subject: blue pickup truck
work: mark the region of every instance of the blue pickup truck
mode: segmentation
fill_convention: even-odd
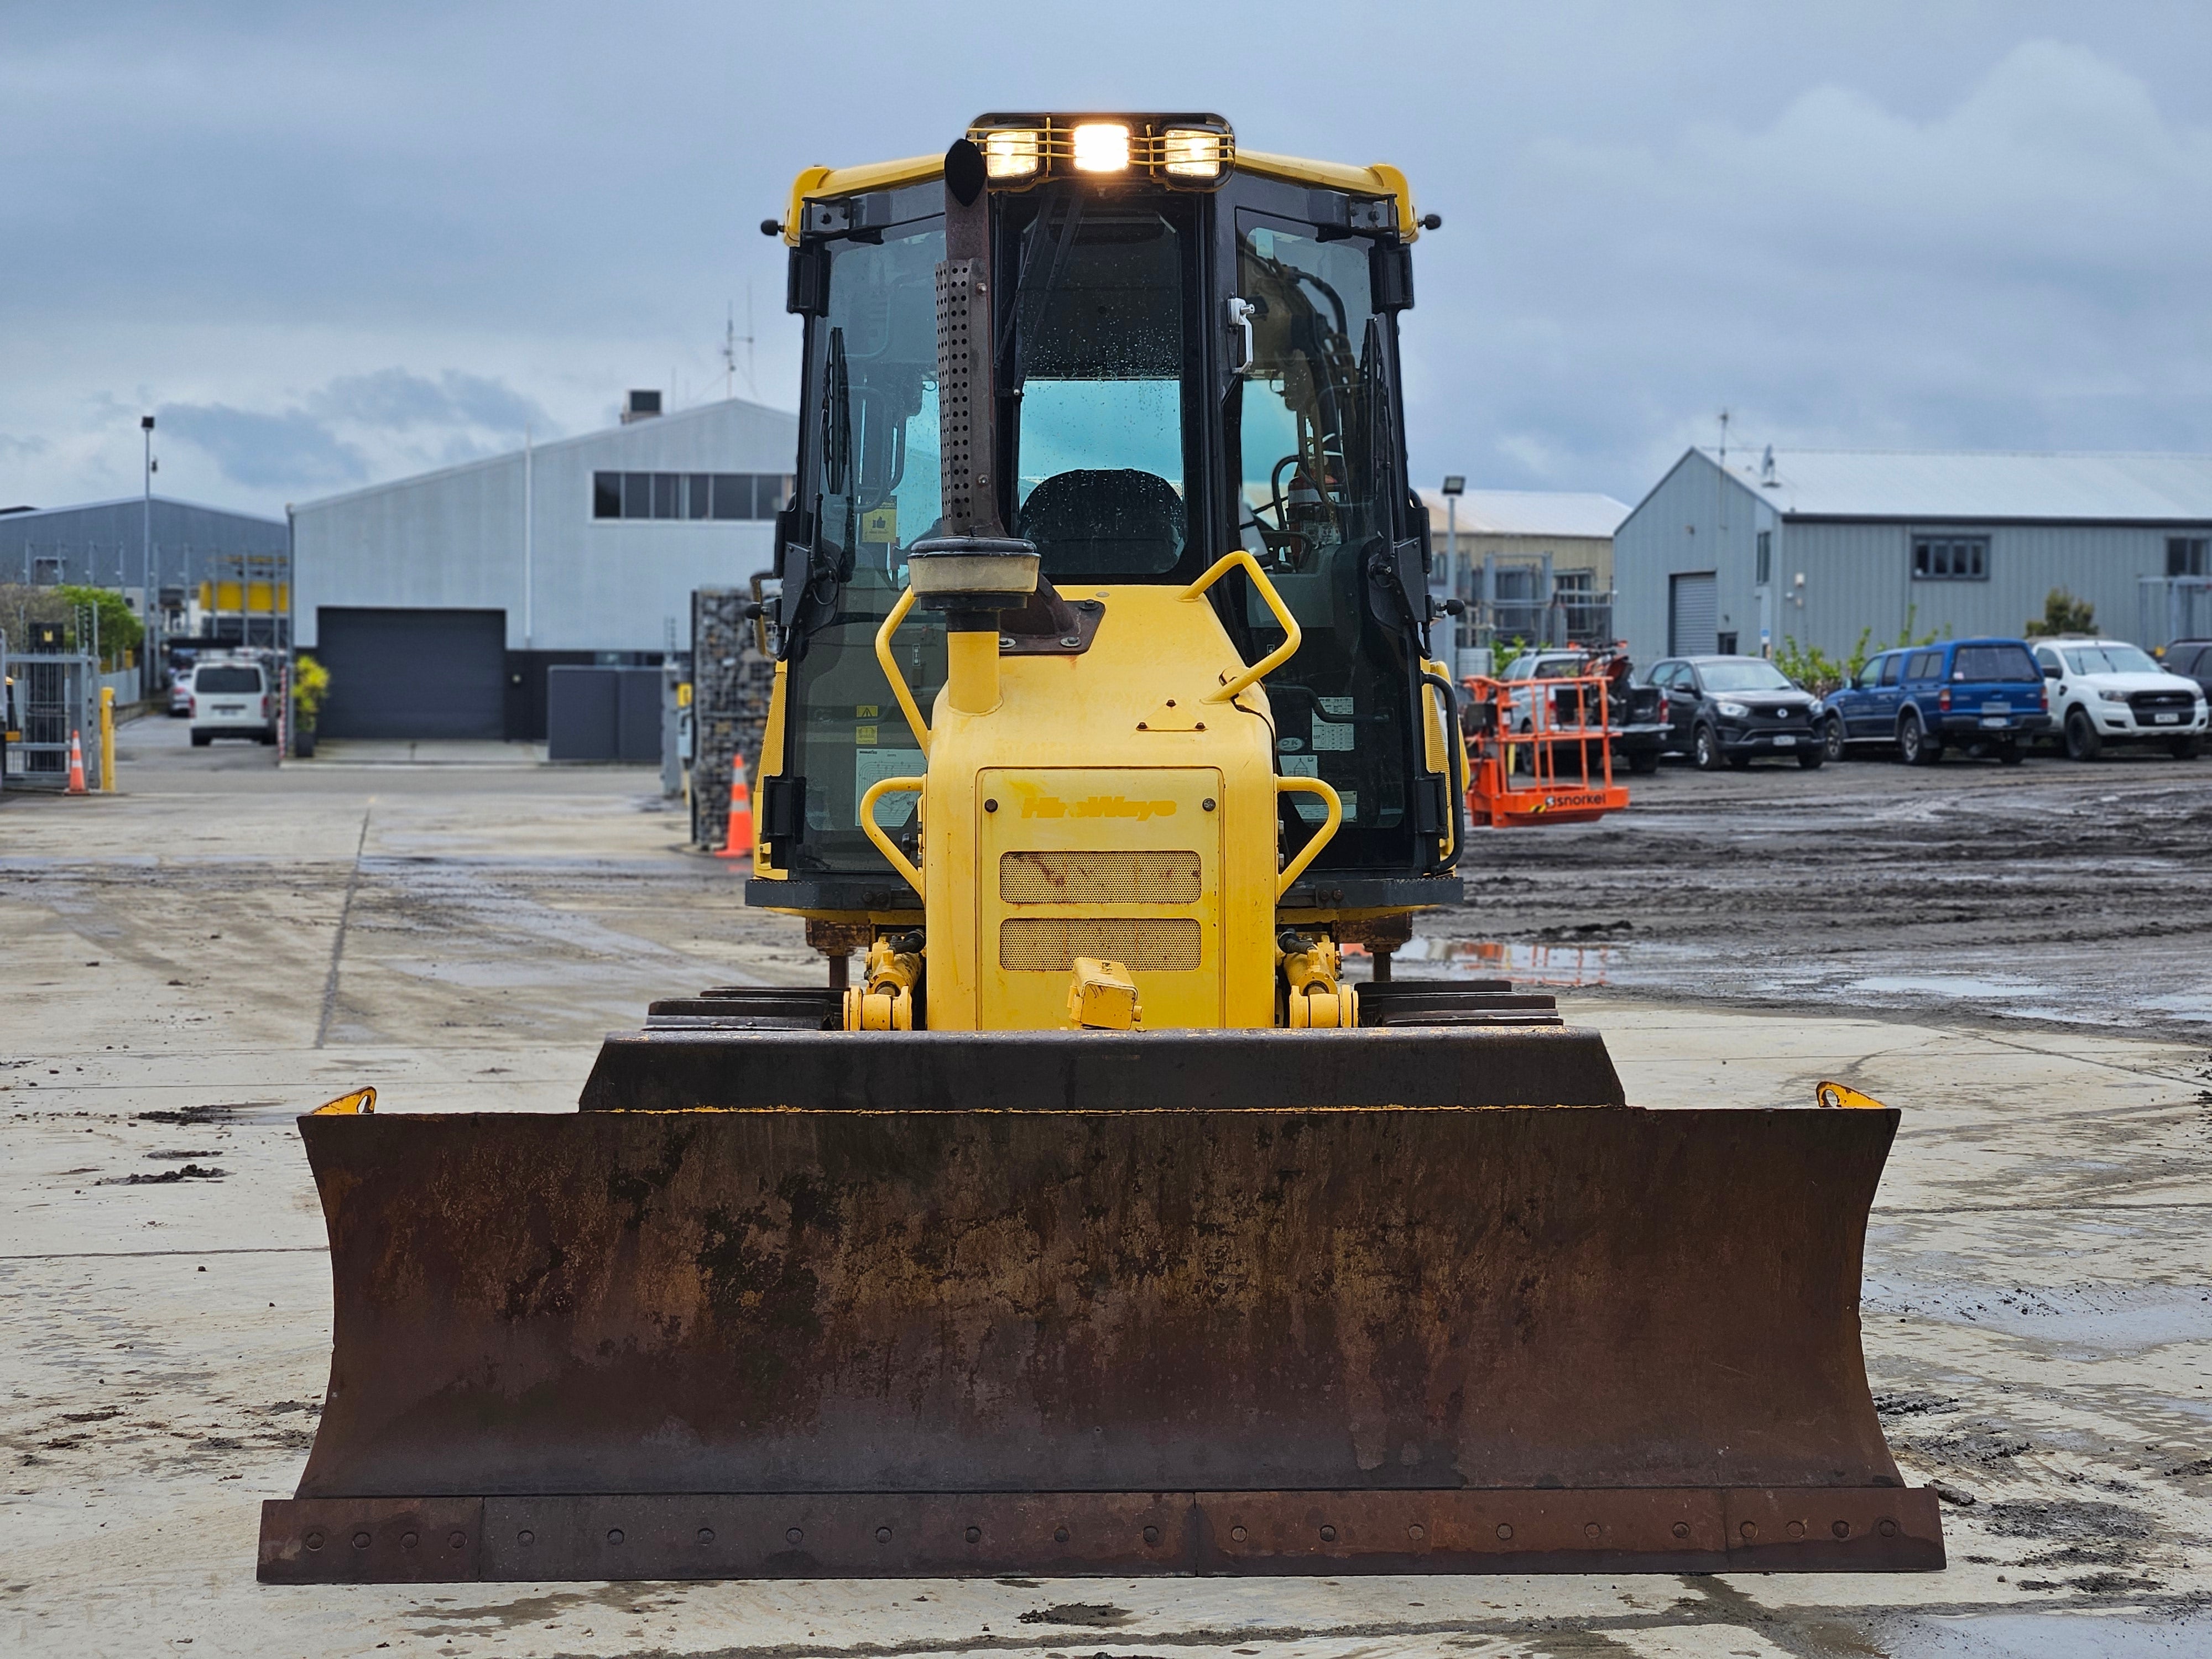
[[[1940,761],[1947,747],[1978,748],[2008,765],[2020,763],[2031,743],[2051,726],[2044,676],[2025,641],[1982,638],[1900,648],[1880,653],[1869,660],[1850,683],[1826,695],[1814,714],[1824,750],[1830,759],[1841,759],[1853,745],[1892,745],[1908,764],[1926,765]]]

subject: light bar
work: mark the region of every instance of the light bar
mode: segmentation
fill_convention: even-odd
[[[1073,161],[1077,171],[1093,173],[1126,172],[1130,161],[1130,135],[1128,127],[1122,123],[1093,122],[1076,125],[1073,131]]]
[[[1143,176],[1172,187],[1211,191],[1226,179],[1235,162],[1235,138],[1224,119],[1206,112],[1129,116],[1020,112],[983,115],[972,124],[967,135],[984,153],[987,177],[994,187],[1018,190],[1054,179],[1081,174],[1103,183],[1118,177]]]
[[[1006,129],[991,130],[983,135],[982,143],[988,179],[1018,179],[1033,177],[1042,166],[1043,133],[1038,129]]]

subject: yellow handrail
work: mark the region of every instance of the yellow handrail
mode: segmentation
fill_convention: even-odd
[[[1444,734],[1443,742],[1438,745],[1437,764],[1443,774],[1449,793],[1454,779],[1447,744],[1458,743],[1461,764],[1456,776],[1462,785],[1471,774],[1463,733],[1454,717],[1449,700],[1438,687],[1425,678],[1422,688],[1425,715],[1431,696],[1437,699],[1437,720],[1431,732],[1440,729]],[[1440,861],[1448,865],[1456,852],[1466,804],[1464,793],[1450,803],[1445,817],[1450,830],[1437,854]],[[1423,673],[1449,681],[1443,665],[1431,659],[1423,659]]]
[[[1278,776],[1275,780],[1276,793],[1304,793],[1318,794],[1325,800],[1328,816],[1322,827],[1280,873],[1277,896],[1279,901],[1339,830],[1342,818],[1341,799],[1331,785],[1316,777]]]
[[[874,641],[875,655],[925,757],[929,750],[931,734],[896,664],[890,646],[893,635],[915,603],[915,591],[910,586],[904,591],[879,628]]]
[[[874,819],[874,805],[884,793],[903,792],[921,793],[927,781],[925,777],[895,777],[878,781],[863,793],[857,814],[865,834],[907,881],[919,896],[924,895],[921,872],[908,860]]]
[[[1230,701],[1291,658],[1300,647],[1303,632],[1249,550],[1237,549],[1224,556],[1182,593],[1181,598],[1188,602],[1200,598],[1229,568],[1242,565],[1249,573],[1263,600],[1287,635],[1284,643],[1257,663],[1250,665],[1205,698],[1209,703]]]

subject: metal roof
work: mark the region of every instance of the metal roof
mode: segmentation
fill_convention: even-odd
[[[21,507],[0,510],[0,526],[22,526],[70,514],[100,513],[120,509],[140,513],[149,498],[136,493],[123,497],[53,507]],[[215,515],[260,526],[283,528],[283,521],[264,514],[243,513],[155,494],[150,498],[151,506],[157,513],[167,508]]]
[[[694,426],[722,424],[741,427],[775,457],[776,467],[762,466],[757,470],[783,470],[790,464],[784,459],[795,445],[796,414],[744,399],[723,399],[579,434],[537,442],[533,448],[541,463],[568,450],[595,446],[605,453],[607,464],[619,465],[627,454],[653,455],[667,434]],[[517,448],[296,503],[295,512],[305,513],[511,464],[520,459],[525,451]]]
[[[1458,497],[1456,525],[1462,533],[1609,539],[1632,510],[1626,504],[1601,493],[1500,490],[1468,490]],[[1446,526],[1447,499],[1440,490],[1423,489],[1418,492],[1431,514],[1431,533],[1441,533]]]
[[[1730,478],[1784,515],[1863,519],[2174,522],[2212,520],[2212,455],[2062,453],[1893,452],[1778,449],[1729,453],[1724,466]],[[1693,452],[1720,465],[1716,451],[1701,447]]]

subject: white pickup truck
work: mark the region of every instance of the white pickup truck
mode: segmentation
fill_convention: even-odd
[[[2177,759],[2193,759],[2200,751],[2209,720],[2204,693],[2196,681],[2169,672],[2146,653],[2132,644],[2105,639],[2062,637],[2030,642],[2048,684],[2051,720],[2071,759],[2095,760],[2107,744],[2162,743]]]

